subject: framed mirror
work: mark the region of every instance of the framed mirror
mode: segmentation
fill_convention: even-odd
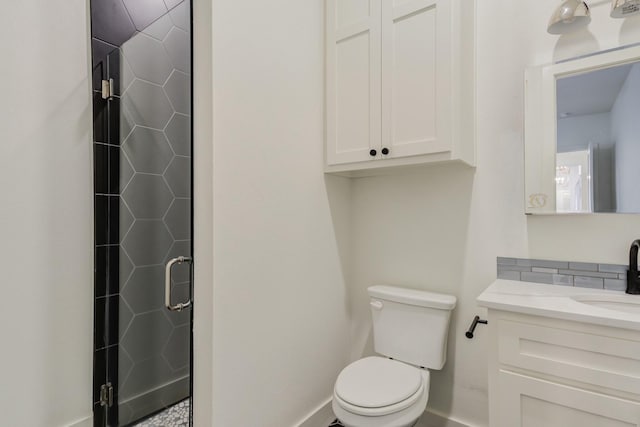
[[[640,213],[640,46],[631,46],[552,64],[528,68],[525,73],[525,213],[533,214]]]

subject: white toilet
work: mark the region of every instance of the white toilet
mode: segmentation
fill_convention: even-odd
[[[336,380],[332,403],[333,412],[345,427],[409,427],[414,425],[425,410],[428,401],[430,376],[428,369],[440,369],[445,365],[449,321],[451,312],[456,304],[456,297],[448,295],[389,286],[373,286],[368,289],[373,320],[374,342],[375,351],[385,357],[374,356],[361,359],[344,368]]]

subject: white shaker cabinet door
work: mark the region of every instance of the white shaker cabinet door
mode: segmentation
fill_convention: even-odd
[[[452,79],[452,27],[451,0],[382,0],[382,146],[389,149],[388,157],[402,157],[451,151],[451,123],[452,95],[451,91]]]
[[[327,69],[326,80],[327,164],[332,165],[365,161],[380,158],[381,72],[381,0],[326,0],[326,65]],[[375,150],[375,154],[371,155],[371,150]]]
[[[612,396],[521,374],[501,370],[498,374],[498,384],[499,396],[495,396],[500,402],[501,409],[496,418],[491,420],[492,427],[623,427],[636,427],[640,425],[640,402]]]

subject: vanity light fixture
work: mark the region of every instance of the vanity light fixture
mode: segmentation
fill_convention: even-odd
[[[565,34],[579,29],[589,24],[591,20],[589,7],[583,0],[564,0],[558,8],[554,12],[549,22],[547,30],[550,34]],[[614,0],[614,2],[625,2],[625,0]],[[640,0],[628,0],[636,3]]]
[[[640,13],[640,0],[612,0],[612,7],[610,15],[613,18],[625,18],[631,15],[635,14]]]

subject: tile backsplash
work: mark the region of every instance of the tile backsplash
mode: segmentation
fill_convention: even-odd
[[[626,276],[628,268],[626,265],[604,264],[564,261],[497,257],[497,278],[504,279],[549,284],[624,291],[626,287]]]

